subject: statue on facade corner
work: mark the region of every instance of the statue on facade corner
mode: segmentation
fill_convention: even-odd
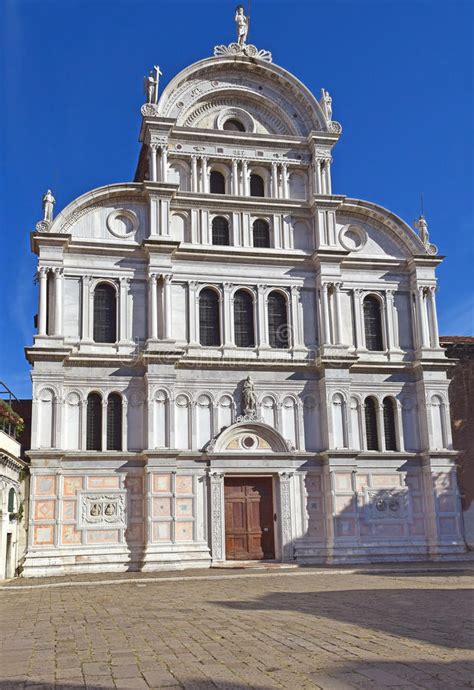
[[[243,47],[246,43],[249,27],[249,22],[248,18],[244,15],[244,9],[243,5],[238,5],[236,8],[235,20],[237,31],[237,42],[240,47]]]
[[[415,228],[419,229],[419,235],[422,242],[426,247],[430,244],[429,237],[428,224],[423,214],[421,214],[418,219],[414,221]]]
[[[243,406],[242,404],[244,415],[250,415],[255,413],[257,401],[256,398],[254,383],[249,375],[248,375],[243,384],[243,393],[242,398]]]
[[[53,222],[53,211],[54,205],[56,201],[50,189],[49,188],[42,198],[43,212],[43,221],[49,223]]]
[[[332,121],[332,98],[327,90],[323,88],[321,90],[321,103],[326,117],[328,121]]]
[[[150,70],[148,77],[144,77],[144,92],[147,98],[147,104],[157,104],[158,100],[158,92],[159,78],[162,74],[158,65],[154,65],[154,71]]]

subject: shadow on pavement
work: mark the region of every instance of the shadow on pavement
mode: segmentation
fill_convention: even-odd
[[[258,610],[292,611],[339,621],[410,639],[414,639],[431,644],[450,648],[471,649],[473,644],[472,631],[474,604],[474,591],[469,589],[389,589],[319,591],[301,593],[292,591],[274,593],[247,601],[214,601],[214,603],[227,608],[253,611]],[[464,611],[464,620],[454,615],[452,611]]]

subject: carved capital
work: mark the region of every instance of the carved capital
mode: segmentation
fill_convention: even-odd
[[[166,273],[168,274],[162,274],[161,277],[165,285],[170,285],[172,281],[173,276],[174,275]]]

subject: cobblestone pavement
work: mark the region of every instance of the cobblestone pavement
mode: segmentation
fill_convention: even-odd
[[[201,690],[213,688],[302,688],[322,688],[327,690],[380,688],[446,690],[474,687],[472,569],[458,567],[457,571],[375,570],[362,573],[301,570],[215,577],[189,574],[173,581],[137,577],[130,582],[102,575],[102,580],[113,579],[109,585],[91,578],[85,586],[77,586],[73,578],[53,580],[65,586],[37,587],[43,580],[28,581],[34,588],[13,589],[7,585],[0,593],[0,690],[26,688],[182,688]]]

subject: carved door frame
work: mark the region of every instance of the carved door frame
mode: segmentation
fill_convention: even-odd
[[[294,502],[292,498],[294,471],[256,471],[252,472],[247,470],[225,472],[223,468],[209,470],[210,490],[209,530],[212,564],[218,564],[226,561],[225,536],[225,516],[224,477],[272,477],[274,510],[277,517],[274,527],[275,560],[283,562],[293,562],[294,558],[293,536],[296,517],[294,513]]]

